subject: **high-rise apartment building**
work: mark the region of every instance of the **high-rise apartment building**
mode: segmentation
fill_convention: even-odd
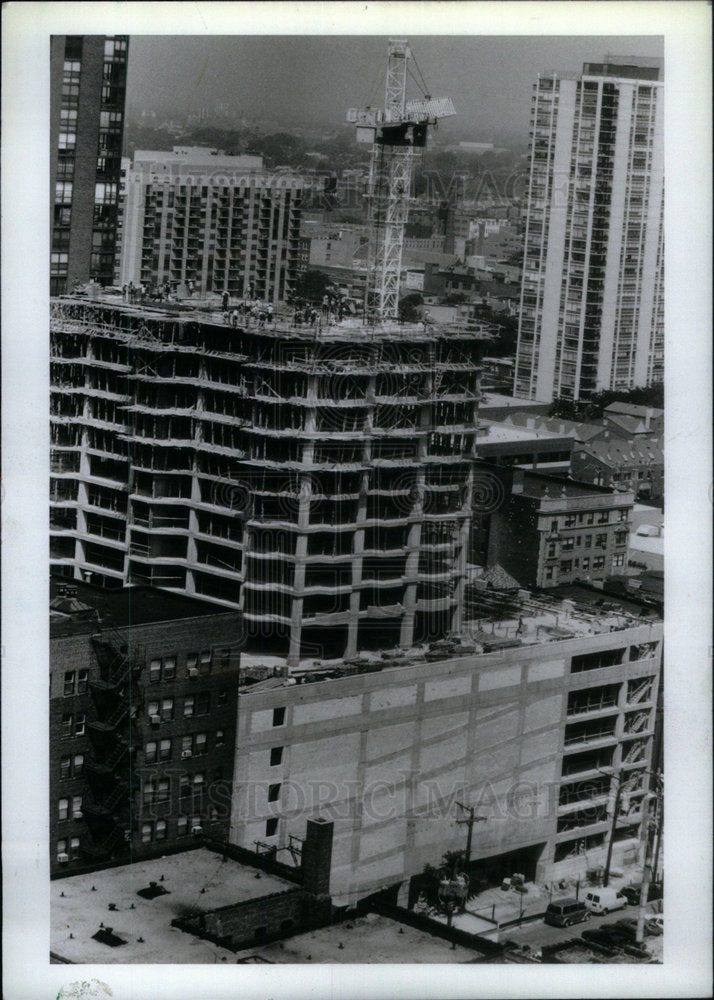
[[[286,299],[297,276],[300,238],[300,211],[305,181],[300,176],[264,170],[261,156],[226,155],[203,147],[174,147],[173,151],[137,151],[127,177],[123,216],[120,283],[150,286],[185,286],[199,292],[216,292],[265,300],[276,304]]]
[[[303,657],[354,655],[360,648],[408,645],[459,626],[466,578],[480,373],[477,355],[486,333],[476,324],[440,328],[423,324],[297,326],[285,318],[266,325],[250,320],[233,329],[216,314],[125,306],[108,296],[101,304],[63,298],[51,304],[52,437],[51,560],[56,571],[109,586],[141,583],[201,597],[242,611],[246,630],[295,666]]]
[[[93,280],[104,286],[113,282],[117,226],[126,81],[128,39],[124,36],[53,36],[51,40],[51,93],[50,97],[51,243],[50,294],[57,295],[71,290],[74,284]]]
[[[546,401],[559,397],[577,399],[605,389],[626,389],[663,380],[664,292],[663,82],[660,61],[628,58],[585,64],[581,76],[542,75],[537,79],[532,100],[530,166],[520,323],[514,388],[517,396]]]

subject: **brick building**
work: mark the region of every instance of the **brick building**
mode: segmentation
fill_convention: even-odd
[[[629,490],[618,491],[605,487],[528,471],[492,466],[481,471],[481,480],[489,484],[489,497],[492,509],[484,514],[479,508],[479,491],[475,490],[474,527],[472,542],[472,561],[487,567],[489,573],[496,580],[527,587],[547,588],[578,581],[602,585],[608,577],[625,575],[627,570],[627,550],[634,495]]]
[[[58,36],[51,37],[50,106],[51,254],[50,295],[59,295],[71,290],[74,284],[93,280],[104,286],[113,282],[118,215],[128,42],[126,36]]]
[[[50,817],[51,873],[57,875],[122,858],[128,860],[190,844],[192,832],[198,828],[219,839],[227,834],[235,737],[235,723],[240,656],[240,617],[233,611],[224,611],[198,600],[141,587],[110,591],[87,584],[51,579],[50,662]]]

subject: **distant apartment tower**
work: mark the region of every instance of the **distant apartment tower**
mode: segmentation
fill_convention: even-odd
[[[626,389],[663,380],[664,286],[663,87],[661,61],[625,58],[601,63],[585,63],[582,76],[569,78],[554,74],[539,76],[532,97],[530,169],[520,321],[514,389],[517,396],[546,401],[559,397],[577,399],[605,389]]]
[[[128,39],[124,36],[53,36],[51,40],[51,119],[50,124],[51,220],[50,295],[59,295],[71,290],[74,284],[93,280],[104,286],[113,282],[125,103]]]
[[[262,157],[225,155],[206,147],[174,147],[173,151],[137,151],[127,176],[123,218],[120,282],[146,286],[183,285],[198,292],[216,292],[265,300],[278,304],[288,296],[298,272],[301,206],[304,182],[300,176],[264,171]]]

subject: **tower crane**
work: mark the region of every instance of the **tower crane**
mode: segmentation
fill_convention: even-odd
[[[425,148],[428,126],[434,126],[439,119],[452,116],[456,113],[450,98],[433,99],[427,93],[423,100],[407,100],[407,75],[412,54],[407,39],[389,39],[384,110],[368,108],[347,110],[347,121],[355,125],[357,143],[372,143],[368,188],[370,234],[365,313],[379,320],[396,318],[398,313],[400,273],[405,226],[408,214],[413,157],[415,149]]]

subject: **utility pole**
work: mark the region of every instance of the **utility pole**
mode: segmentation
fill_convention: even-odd
[[[605,865],[605,869],[603,881],[603,887],[607,887],[609,883],[610,872],[613,844],[619,810],[621,791],[621,773],[616,774],[617,783],[608,845]]]
[[[466,813],[468,814],[468,818],[462,819],[457,819],[457,824],[466,824],[468,828],[467,837],[467,842],[465,854],[465,868],[468,869],[471,857],[472,835],[474,822],[486,822],[488,817],[475,815],[475,807],[471,806],[466,806],[460,802],[456,802],[456,805]]]

